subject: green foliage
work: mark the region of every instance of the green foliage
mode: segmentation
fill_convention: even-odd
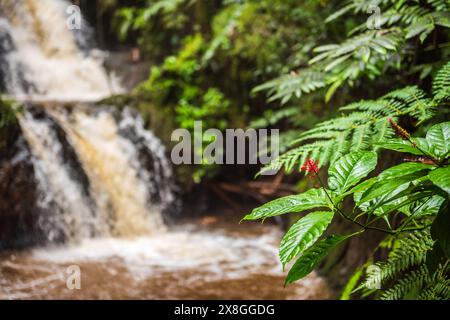
[[[307,249],[315,243],[327,228],[333,218],[333,212],[313,212],[300,219],[291,227],[283,238],[280,245],[280,260],[284,268],[286,264],[299,254],[303,253]]]
[[[423,46],[427,45],[429,34],[436,33],[439,28],[450,28],[449,2],[441,1],[370,1],[350,0],[345,3],[342,8],[329,16],[326,22],[331,23],[345,15],[355,15],[366,18],[363,23],[352,29],[348,32],[348,36],[339,43],[322,45],[314,49],[315,56],[309,61],[309,66],[300,68],[298,72],[278,78],[256,88],[256,90],[268,90],[271,99],[279,99],[284,103],[295,97],[299,97],[303,94],[323,88],[327,88],[324,100],[329,101],[338,89],[344,85],[353,86],[362,84],[361,79],[366,78],[373,80],[384,74],[393,72],[394,77],[398,75],[399,70],[411,68],[411,64],[417,61],[418,48],[415,40],[419,39]],[[413,68],[424,75],[429,73],[429,65],[424,65]],[[374,7],[379,9],[380,16],[373,15],[367,18],[367,12],[373,12]],[[437,43],[432,44],[437,49]]]
[[[351,187],[357,183],[375,168],[377,161],[377,156],[375,152],[355,152],[336,161],[329,171],[329,187],[332,192],[336,194],[343,194]]]
[[[204,39],[199,33],[194,36],[186,38],[184,46],[180,51],[177,56],[170,56],[166,58],[161,66],[156,66],[152,68],[149,79],[138,88],[138,91],[142,91],[150,94],[152,102],[165,108],[175,110],[175,126],[189,129],[193,129],[194,120],[203,121],[209,126],[219,128],[223,128],[227,127],[227,121],[226,116],[230,102],[219,89],[214,87],[204,88],[195,81],[196,74],[200,68],[199,57],[202,53],[204,46]]]
[[[322,22],[330,9],[319,1],[265,0],[226,1],[193,0],[140,0],[119,10],[115,20],[118,34],[123,40],[137,39],[143,57],[153,65],[149,78],[133,92],[134,99],[139,101],[139,107],[150,124],[154,119],[154,110],[162,114],[171,127],[192,129],[194,121],[203,121],[204,126],[221,129],[247,126],[252,119],[261,115],[262,111],[263,94],[250,95],[251,88],[273,77],[291,70],[297,65],[306,63],[311,57],[309,52],[317,43],[316,34],[325,34],[325,27]],[[193,168],[197,182],[214,167],[205,165]],[[286,148],[292,136],[287,134],[282,136]],[[279,120],[286,117],[285,113],[278,116]]]
[[[11,101],[3,99],[4,98],[0,97],[0,129],[15,121],[17,112],[20,112],[20,107]]]
[[[448,62],[436,75],[433,84],[433,93],[435,97],[435,100],[442,102],[448,102],[450,99],[450,65]]]
[[[450,270],[448,260],[439,260],[435,270],[431,271],[427,265],[428,254],[433,250],[433,240],[430,235],[428,230],[412,232],[395,240],[392,249],[386,262],[378,262],[375,268],[371,268],[363,282],[358,289],[369,292],[374,288],[378,286],[385,286],[389,285],[389,288],[381,293],[380,298],[384,300],[411,299],[427,300],[431,299],[435,300],[440,299],[446,300],[450,299],[450,293],[449,289],[450,279]]]
[[[144,57],[153,62],[150,78],[135,91],[146,110],[152,108],[164,111],[164,118],[174,126],[192,130],[193,120],[203,120],[207,126],[217,128],[250,126],[259,128],[276,127],[284,130],[280,137],[282,155],[263,170],[284,168],[289,173],[312,159],[314,165],[330,166],[326,176],[320,171],[317,179],[328,181],[322,187],[272,201],[253,210],[244,220],[264,219],[288,213],[300,213],[301,217],[284,238],[280,255],[283,264],[298,257],[286,280],[288,284],[305,276],[340,243],[367,231],[384,232],[395,246],[386,262],[377,264],[387,275],[383,278],[370,280],[363,293],[386,298],[440,298],[448,296],[448,213],[448,122],[441,122],[447,117],[450,98],[450,71],[448,35],[450,9],[448,0],[405,1],[401,0],[296,1],[292,0],[229,0],[219,1],[197,0],[140,0],[120,11],[117,16],[118,30],[122,37],[137,38]],[[331,219],[345,219],[359,230],[349,235],[329,235],[326,230]],[[352,279],[343,297],[349,298],[369,263],[365,263]],[[386,169],[386,161],[380,152],[399,159],[404,156],[408,161]],[[202,177],[209,169],[205,166],[197,168],[196,177]],[[377,281],[384,285],[382,294],[371,288]],[[370,15],[373,5],[379,6],[380,16]],[[324,102],[330,102],[342,108],[325,108]],[[406,127],[411,133],[400,130],[397,122]],[[315,176],[315,172],[306,166],[305,170]],[[421,246],[412,245],[419,238]],[[375,166],[382,173],[374,174]],[[265,104],[263,94],[269,95]]]
[[[396,133],[409,142],[409,146],[429,162],[408,162],[386,169],[376,176],[362,181],[374,170],[377,164],[377,154],[372,151],[362,151],[350,152],[332,163],[328,171],[328,189],[319,178],[322,189],[313,189],[299,195],[277,199],[255,210],[244,219],[266,218],[283,213],[311,209],[328,203],[331,212],[313,212],[298,220],[285,235],[280,246],[280,260],[283,266],[294,258],[299,257],[287,275],[286,284],[291,283],[304,277],[336,246],[349,238],[371,230],[384,233],[393,239],[394,245],[387,261],[375,263],[375,268],[366,265],[367,276],[358,289],[364,289],[369,295],[374,289],[386,285],[380,296],[383,299],[420,298],[436,298],[448,299],[450,238],[448,231],[450,224],[447,187],[449,154],[443,146],[448,146],[450,122],[436,124],[429,129],[424,139],[412,137],[390,119],[390,125]],[[358,232],[345,236],[333,235],[320,240],[334,216],[339,216],[360,228]],[[311,158],[301,168],[310,173],[319,174],[316,164]],[[315,195],[314,205],[308,206],[293,204],[289,199],[301,199],[301,204],[305,203],[310,195]],[[353,201],[353,209],[349,212],[343,208],[343,201]],[[430,200],[438,212],[428,210]],[[426,261],[430,265],[436,265],[435,269],[431,273]],[[420,148],[423,144],[427,146],[426,152]],[[388,145],[392,148],[392,142],[387,141]],[[402,144],[400,151],[406,151]],[[385,223],[385,227],[380,226],[381,221]],[[353,288],[358,280],[353,280]]]
[[[393,246],[394,248],[390,253],[387,262],[379,262],[375,265],[379,268],[371,268],[366,277],[360,288],[370,289],[382,284],[394,278],[399,274],[412,268],[413,267],[424,264],[425,262],[427,252],[433,248],[433,241],[428,232],[421,231],[410,232],[406,237],[401,237],[395,241]]]
[[[446,168],[441,168],[434,170],[429,174],[429,178],[435,185],[439,187],[443,190],[448,193],[450,193],[450,168],[448,167]]]
[[[447,123],[442,123],[438,125],[433,126],[427,133],[426,140],[429,147],[428,150],[430,152],[440,161],[450,156],[450,144],[448,143],[450,139],[450,122],[445,122]]]
[[[253,210],[250,214],[245,216],[243,220],[252,220],[265,219],[269,217],[278,216],[287,213],[297,212],[297,213],[312,209],[324,207],[329,207],[330,204],[328,200],[325,196],[324,190],[322,189],[311,189],[304,193],[298,195],[288,196],[274,200],[264,205]]]
[[[349,237],[338,235],[333,235],[326,238],[315,243],[308,249],[303,252],[295,263],[290,270],[286,278],[285,284],[289,284],[303,278],[313,271],[314,269],[327,254],[347,238]]]
[[[415,86],[411,86],[393,91],[376,100],[364,100],[339,108],[343,115],[339,117],[319,123],[315,127],[300,134],[294,144],[304,143],[284,154],[274,161],[266,169],[279,169],[283,167],[287,172],[291,171],[296,163],[302,163],[309,157],[313,158],[323,165],[333,161],[348,153],[363,150],[376,150],[382,141],[384,148],[409,151],[416,154],[422,153],[405,141],[389,139],[394,136],[394,130],[389,126],[388,119],[399,119],[403,117],[410,117],[420,124],[432,118],[440,108],[445,108],[445,101],[450,100],[450,95],[445,95],[442,90],[437,89],[433,90],[440,95],[429,98],[424,91]],[[441,84],[450,81],[450,73],[446,72],[450,65],[449,61],[439,74],[439,81],[433,82],[434,88],[439,88]],[[442,132],[430,133],[430,135],[439,134],[449,134]],[[444,153],[445,146],[435,146],[441,148]]]

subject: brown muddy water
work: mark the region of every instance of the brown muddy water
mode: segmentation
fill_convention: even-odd
[[[139,237],[131,239],[109,238],[85,240],[77,244],[34,249],[26,251],[4,253],[0,255],[0,299],[7,299],[328,299],[333,296],[325,281],[314,273],[296,284],[284,288],[283,283],[284,276],[277,258],[277,248],[281,234],[278,227],[252,224],[217,223],[216,218],[210,217],[188,223],[157,235]],[[71,265],[80,268],[80,289],[74,289],[68,283]]]

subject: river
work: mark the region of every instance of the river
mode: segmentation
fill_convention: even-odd
[[[165,148],[157,137],[145,127],[140,115],[125,106],[120,111],[108,106],[94,106],[93,101],[123,91],[116,79],[105,71],[98,50],[84,48],[83,34],[65,28],[65,10],[71,3],[61,0],[22,0],[13,2],[1,0],[0,5],[0,70],[4,80],[7,94],[22,103],[23,110],[18,119],[19,135],[11,148],[14,152],[9,159],[0,159],[0,180],[3,191],[0,221],[0,299],[326,299],[333,296],[325,281],[314,273],[296,284],[283,288],[284,275],[276,253],[282,232],[276,225],[238,224],[245,211],[199,218],[185,218],[177,202],[173,171]],[[166,211],[178,207],[175,221],[167,224]]]

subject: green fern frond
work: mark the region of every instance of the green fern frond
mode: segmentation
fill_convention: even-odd
[[[450,11],[450,2],[447,0],[428,0],[428,1],[431,5],[431,6],[437,10],[442,11]]]
[[[450,61],[449,61],[439,70],[434,79],[433,84],[432,90],[433,90],[434,99],[439,102],[450,101]]]
[[[394,133],[388,124],[388,118],[396,118],[406,115],[414,118],[420,123],[433,117],[436,112],[436,106],[431,99],[425,97],[425,93],[416,87],[408,87],[403,89],[394,91],[377,100],[362,101],[348,105],[339,110],[346,112],[350,112],[339,117],[319,123],[313,128],[302,133],[292,144],[302,144],[273,161],[266,169],[279,169],[283,167],[289,172],[293,167],[296,161],[302,161],[308,157],[320,160],[322,166],[328,164],[338,157],[347,152],[373,149],[375,144],[392,137]]]
[[[419,268],[410,272],[405,276],[399,280],[389,289],[384,292],[381,296],[381,300],[397,300],[410,296],[409,298],[414,298],[420,300],[446,300],[450,299],[450,278],[448,277],[449,267],[448,265],[440,265],[438,269],[434,274],[430,274],[425,264],[422,264]]]
[[[431,278],[425,265],[422,265],[418,270],[414,270],[407,274],[407,276],[401,279],[391,288],[385,291],[381,296],[381,300],[398,300],[403,298],[407,294],[414,291],[420,291],[420,290],[426,282],[431,282]]]
[[[418,300],[450,300],[450,279],[447,274],[445,277],[445,271],[440,274],[434,277],[436,281],[432,281],[428,286],[428,287],[421,291],[417,297]]]
[[[433,287],[423,290],[417,297],[417,300],[437,300],[437,298],[435,292],[435,288]]]
[[[442,0],[429,1],[429,4],[416,1],[404,1],[382,0],[378,1],[366,0],[352,0],[346,2],[341,9],[329,17],[326,21],[330,22],[347,13],[360,14],[366,17],[368,13],[378,14],[374,22],[377,26],[372,28],[365,23],[352,30],[346,39],[340,43],[323,45],[314,49],[315,55],[309,62],[311,66],[299,71],[299,75],[293,74],[282,76],[256,88],[257,91],[267,90],[271,100],[281,100],[283,104],[291,99],[324,87],[329,87],[325,97],[328,102],[337,89],[345,84],[352,85],[361,77],[375,78],[383,72],[382,68],[398,69],[402,63],[391,63],[391,61],[410,63],[413,52],[408,48],[411,44],[411,39],[417,37],[423,42],[438,26],[450,28],[450,17],[448,1]],[[317,75],[312,78],[311,73]]]
[[[279,77],[254,88],[253,92],[268,91],[269,97],[270,95],[269,101],[281,100],[281,103],[284,104],[292,98],[295,97],[300,98],[303,94],[312,92],[326,86],[326,81],[323,73],[312,69],[306,69],[298,73],[293,72],[293,73]]]
[[[425,260],[427,251],[431,250],[434,243],[428,231],[420,231],[409,234],[408,237],[403,238],[396,241],[394,248],[390,253],[388,260],[384,263],[379,263],[375,265],[378,267],[375,272],[369,273],[361,286],[367,288],[373,288],[375,284],[382,284],[386,281],[393,278],[398,274],[407,270],[414,266],[422,264]]]
[[[449,276],[450,268],[448,261],[439,265],[436,271],[431,275],[425,262],[427,254],[433,247],[434,242],[431,237],[429,229],[412,232],[401,238],[395,240],[386,262],[382,262],[376,263],[374,268],[367,267],[366,273],[366,277],[357,290],[364,289],[368,294],[373,293],[373,288],[379,288],[389,286],[387,290],[382,290],[380,298],[383,300],[396,300],[405,298],[412,299],[427,300],[446,299],[450,299],[450,280]]]

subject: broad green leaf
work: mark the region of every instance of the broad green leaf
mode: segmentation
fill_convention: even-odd
[[[428,216],[437,215],[441,206],[445,200],[444,198],[438,195],[435,195],[427,199],[417,201],[410,205],[409,206],[400,208],[399,211],[400,211],[407,215],[411,215],[414,214],[414,217],[417,218]]]
[[[374,177],[369,179],[368,179],[352,188],[351,191],[354,195],[354,199],[355,203],[358,203],[365,191],[367,191],[373,184],[377,182],[378,177]]]
[[[448,157],[450,153],[450,122],[446,122],[435,125],[429,129],[426,135],[426,139],[430,145],[431,151],[436,157],[440,159],[444,159]]]
[[[377,163],[377,153],[370,151],[360,151],[351,153],[343,157],[332,164],[329,170],[329,186],[332,191],[336,193],[343,193],[357,183],[375,168]]]
[[[335,206],[339,204],[343,199],[352,194],[356,197],[356,194],[362,195],[365,190],[366,190],[373,184],[377,181],[377,177],[373,177],[373,178],[368,179],[363,182],[359,184],[358,184],[349,190],[344,193],[340,193],[330,192]]]
[[[414,141],[418,150],[421,151],[420,155],[423,155],[423,152],[425,152],[425,155],[429,155],[432,156],[433,152],[432,153],[430,142],[424,138],[418,137],[417,138],[413,138]]]
[[[330,251],[343,241],[350,236],[333,235],[317,242],[311,247],[305,251],[297,260],[290,270],[285,281],[285,285],[290,284],[306,276],[313,271],[318,264]]]
[[[418,189],[414,186],[409,187],[408,184],[402,184],[396,188],[387,192],[368,202],[363,202],[359,203],[362,197],[365,193],[375,183],[372,183],[365,188],[361,189],[358,193],[355,193],[354,199],[360,209],[364,211],[368,210],[378,216],[384,216],[391,212],[399,209],[425,197],[430,197],[430,193],[422,192],[417,193]],[[434,168],[433,166],[427,164],[410,162],[408,163],[403,163],[385,170],[376,179],[382,183],[386,181],[393,181],[392,179],[425,170],[430,170]],[[367,184],[367,182],[360,184],[362,185]]]
[[[450,193],[450,167],[445,167],[447,168],[439,168],[434,170],[429,173],[429,178],[434,184],[442,189],[448,193]]]
[[[441,206],[440,210],[431,227],[431,235],[433,240],[437,240],[441,248],[447,257],[450,258],[450,234],[449,230],[450,226],[450,213],[449,202],[448,200]]]
[[[418,162],[406,162],[393,167],[389,168],[385,170],[380,174],[378,179],[381,181],[381,180],[394,178],[404,176],[418,171],[425,170],[430,170],[434,168],[432,165],[420,163]]]
[[[325,207],[329,207],[329,202],[323,189],[311,189],[301,194],[283,197],[269,202],[260,207],[256,208],[249,214],[244,217],[243,220],[251,220],[264,219],[270,217],[281,215],[286,213],[295,212],[297,213],[303,211],[316,208]]]
[[[364,194],[364,191],[358,199],[355,198],[355,200],[361,210],[366,212],[368,214],[374,214],[378,216],[381,216],[392,207],[401,202],[411,193],[415,186],[410,186],[407,184],[402,184],[397,188],[386,194],[384,194],[370,201],[359,204],[358,202]]]
[[[281,242],[279,256],[283,267],[296,256],[300,254],[313,245],[326,229],[333,217],[333,212],[313,212],[298,220],[289,230],[283,238]]]
[[[379,181],[370,187],[363,195],[358,203],[358,207],[363,203],[370,201],[384,195],[389,194],[404,184],[412,182],[426,175],[426,170],[423,170],[415,172],[406,175],[389,179],[386,179]]]
[[[377,144],[375,145],[381,148],[400,152],[408,153],[416,155],[423,155],[423,153],[418,149],[413,146],[412,146],[411,142],[405,140],[399,139],[394,139],[389,141]]]
[[[410,205],[410,204],[425,198],[430,198],[434,193],[430,191],[426,192],[418,192],[409,194],[405,196],[398,198],[394,197],[393,200],[379,207],[374,211],[375,215],[380,216],[385,216],[394,211],[399,210],[404,207]]]

